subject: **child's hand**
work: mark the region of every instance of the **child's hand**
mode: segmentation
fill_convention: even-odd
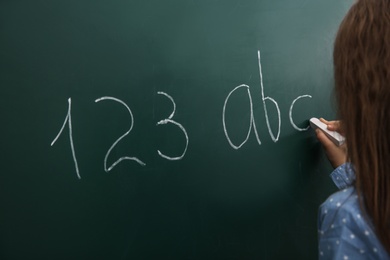
[[[320,129],[316,129],[316,134],[319,141],[320,141],[324,148],[326,154],[332,166],[335,168],[339,167],[347,161],[347,149],[346,144],[344,144],[340,146],[335,145]],[[339,121],[328,121],[322,118],[319,120],[321,121],[327,125],[327,129],[332,131],[336,131],[340,133],[340,134],[344,134],[341,128],[341,125]]]

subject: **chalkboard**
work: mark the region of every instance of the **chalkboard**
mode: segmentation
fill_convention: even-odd
[[[1,0],[0,7],[1,162],[0,184],[0,259],[315,259],[317,255],[317,208],[335,188],[327,176],[331,169],[312,131],[306,129],[310,116],[334,117],[332,51],[335,34],[342,18],[352,2],[308,0],[200,0],[115,0],[19,1]]]

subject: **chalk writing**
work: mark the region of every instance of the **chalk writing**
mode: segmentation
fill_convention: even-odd
[[[253,110],[253,106],[252,99],[250,91],[249,86],[244,84],[236,87],[230,92],[225,100],[223,108],[223,117],[222,117],[224,132],[227,139],[229,143],[234,149],[238,149],[240,148],[248,141],[252,128],[253,127],[258,143],[261,144],[261,141],[258,134],[255,123],[254,119]],[[250,123],[248,131],[246,138],[242,143],[238,145],[234,145],[231,140],[227,131],[225,117],[226,111],[226,107],[229,99],[232,94],[240,88],[246,88],[249,99],[250,107]]]
[[[262,144],[255,121],[251,88],[247,85],[241,84],[229,92],[224,102],[222,112],[222,121],[224,133],[230,146],[235,149],[239,149],[247,142],[253,129],[258,145]],[[230,99],[234,93],[240,89],[244,89],[249,99],[249,105],[250,117],[248,131],[244,140],[238,144],[233,143],[228,132],[226,122],[226,108]],[[272,141],[276,143],[279,139],[281,130],[281,115],[279,106],[276,100],[269,96],[265,96],[265,88],[263,82],[263,77],[260,51],[258,51],[258,64],[260,83],[260,87],[261,99],[263,106],[267,128]],[[135,161],[142,166],[146,166],[146,163],[134,156],[122,156],[109,166],[108,165],[108,160],[110,155],[113,150],[124,138],[130,134],[134,126],[134,117],[132,112],[128,105],[118,98],[108,96],[104,96],[95,100],[95,103],[107,100],[113,101],[120,104],[125,107],[128,112],[130,121],[130,125],[127,131],[117,138],[107,151],[104,158],[104,168],[105,172],[109,172],[115,168],[119,163],[125,160]],[[165,92],[160,91],[156,94],[164,96],[169,99],[173,107],[171,114],[166,118],[157,122],[155,126],[161,126],[169,124],[172,124],[176,126],[181,130],[185,137],[186,143],[182,153],[178,156],[170,156],[157,149],[157,154],[161,157],[167,160],[174,161],[181,160],[186,154],[189,143],[189,137],[187,132],[183,125],[172,119],[174,118],[176,111],[176,104],[173,98]],[[68,99],[68,111],[63,124],[59,132],[50,145],[54,145],[64,130],[66,125],[68,125],[70,145],[76,172],[78,178],[81,179],[73,141],[72,130],[71,105],[71,98]],[[293,100],[289,108],[289,118],[291,126],[298,131],[305,131],[309,129],[309,127],[303,128],[297,126],[293,119],[293,110],[297,101],[304,98],[312,98],[312,95],[301,95]],[[276,135],[272,130],[270,122],[268,109],[266,101],[271,101],[276,108],[278,125]]]
[[[173,106],[173,110],[171,114],[168,118],[169,119],[165,119],[158,122],[157,125],[164,125],[169,123],[173,124],[177,126],[181,129],[184,134],[186,138],[186,145],[182,155],[176,157],[172,157],[165,155],[159,150],[157,150],[159,155],[164,158],[168,160],[179,160],[183,158],[187,150],[189,141],[188,135],[184,127],[179,123],[173,120],[172,119],[176,111],[176,105],[172,97],[169,95],[163,92],[156,92],[160,95],[163,95],[167,97],[172,102]]]
[[[71,149],[75,167],[76,173],[78,178],[81,179],[81,177],[79,171],[78,165],[73,142],[72,129],[71,110],[71,98],[69,98],[68,101],[68,111],[63,124],[59,132],[50,145],[53,146],[63,131],[66,125],[67,124],[68,124],[69,136]]]
[[[250,88],[248,85],[243,84],[236,87],[228,93],[223,106],[222,115],[222,121],[224,132],[228,142],[232,148],[237,149],[241,148],[248,140],[251,132],[253,128],[258,144],[261,145],[261,143],[258,132],[255,122],[253,110],[253,103]],[[232,94],[241,88],[246,88],[247,93],[249,98],[250,120],[249,125],[247,136],[243,142],[237,145],[233,144],[227,130],[226,121],[226,108],[229,100]],[[279,106],[276,100],[268,96],[265,96],[264,91],[263,76],[262,72],[261,59],[260,51],[258,51],[258,64],[260,80],[260,85],[261,95],[265,116],[267,126],[269,134],[273,142],[278,142],[281,130],[281,118]],[[277,113],[278,121],[278,129],[276,137],[272,131],[269,119],[266,101],[267,100],[271,101],[275,105]],[[305,131],[309,129],[309,127],[305,128],[299,128],[294,122],[292,116],[293,107],[298,100],[305,97],[312,98],[310,95],[302,95],[293,100],[289,110],[289,116],[290,122],[294,129],[301,131]]]
[[[136,157],[132,157],[126,156],[120,158],[116,161],[109,167],[107,167],[107,161],[110,154],[114,147],[125,137],[130,133],[133,127],[134,123],[134,118],[130,108],[121,100],[117,98],[113,97],[109,97],[105,96],[106,97],[102,97],[95,100],[96,103],[105,100],[111,100],[119,103],[126,107],[129,113],[131,120],[131,124],[129,130],[127,131],[114,142],[109,149],[106,154],[104,160],[104,170],[107,172],[111,171],[114,167],[122,161],[125,160],[130,160],[135,161],[139,164],[143,166],[147,165]]]
[[[300,131],[304,131],[308,130],[310,126],[308,126],[305,128],[300,128],[297,126],[296,125],[293,120],[292,115],[293,106],[294,106],[296,101],[300,99],[305,97],[309,98],[313,98],[312,97],[311,95],[301,95],[303,96],[299,96],[295,99],[293,101],[290,107],[289,113],[289,117],[291,125],[297,130]]]
[[[280,110],[277,102],[272,98],[267,96],[268,97],[264,97],[264,90],[263,79],[261,63],[260,51],[258,51],[258,57],[259,73],[260,77],[261,93],[264,110],[266,119],[266,123],[268,128],[269,133],[273,141],[276,142],[278,141],[280,134],[281,127],[281,123]],[[277,132],[276,138],[274,135],[271,129],[267,111],[266,100],[269,100],[273,102],[274,103],[277,110],[278,116],[278,134]]]

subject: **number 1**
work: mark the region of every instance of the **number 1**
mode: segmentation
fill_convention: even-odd
[[[74,161],[76,173],[78,178],[81,179],[81,177],[79,171],[73,142],[72,131],[71,111],[71,98],[69,98],[68,101],[68,110],[67,115],[61,128],[59,132],[50,145],[53,146],[63,131],[65,127],[66,124],[68,124],[69,134],[70,143],[72,154],[72,156]]]

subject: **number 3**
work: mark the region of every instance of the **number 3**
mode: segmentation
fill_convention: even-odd
[[[157,125],[164,125],[169,123],[173,124],[177,126],[181,129],[184,134],[186,138],[186,145],[184,151],[181,156],[176,157],[172,157],[165,155],[159,150],[157,150],[158,154],[162,157],[168,160],[179,160],[183,158],[186,152],[188,147],[189,139],[186,131],[184,127],[179,123],[173,120],[172,119],[175,113],[176,109],[176,105],[172,97],[169,95],[163,92],[157,92],[157,94],[166,96],[172,103],[173,105],[173,111],[170,116],[166,119],[162,120],[157,123]]]

